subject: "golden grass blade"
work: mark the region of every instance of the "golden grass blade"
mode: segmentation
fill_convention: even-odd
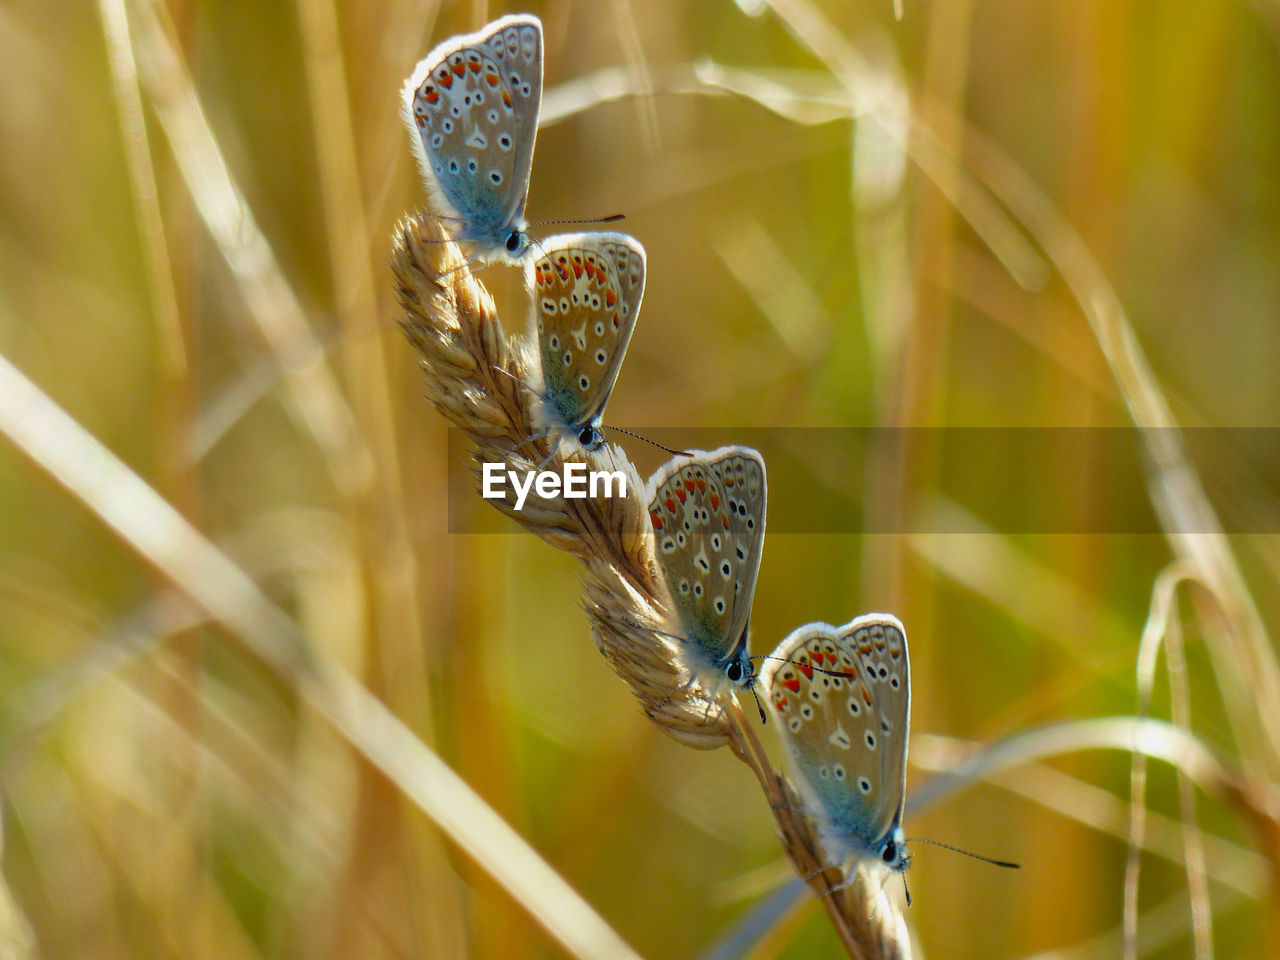
[[[336,5],[330,0],[298,0],[310,99],[327,228],[329,263],[343,344],[344,372],[352,411],[361,427],[374,468],[368,485],[373,495],[359,498],[352,506],[362,514],[361,524],[380,531],[376,543],[360,541],[363,564],[369,574],[381,643],[391,650],[417,650],[423,639],[423,615],[417,590],[418,566],[412,543],[395,426],[391,385],[381,336],[369,336],[383,326],[373,280],[371,232],[364,205],[350,92],[345,71]],[[392,706],[412,717],[429,715],[426,684],[401,685],[388,678],[383,689]]]
[[[0,956],[6,960],[33,960],[38,956],[34,934],[26,917],[10,892],[7,882],[0,875]],[[3,820],[0,820],[0,854],[3,850]]]
[[[911,155],[939,186],[980,182],[1034,239],[1069,286],[1096,337],[1136,424],[1142,428],[1156,468],[1157,481],[1152,485],[1152,500],[1176,554],[1192,562],[1224,607],[1230,628],[1224,637],[1212,636],[1218,679],[1232,712],[1234,732],[1242,744],[1245,767],[1258,789],[1280,764],[1280,669],[1243,576],[1176,432],[1174,419],[1116,295],[1083,241],[1024,173],[970,128],[965,129],[963,156],[969,166],[961,178],[944,175],[961,153],[919,117],[913,117]],[[874,115],[874,98],[868,95],[870,71],[865,57],[813,6],[801,0],[770,0],[769,4],[801,43],[821,59],[850,96],[850,112]],[[979,191],[948,194],[1022,286],[1035,290],[1046,283],[1044,263]],[[1268,748],[1258,750],[1256,729],[1261,731]],[[1263,705],[1256,715],[1245,706],[1256,701]],[[1269,757],[1266,766],[1258,766],[1261,756]]]
[[[1128,641],[1130,630],[1118,613],[1100,604],[1076,584],[1040,562],[1012,538],[998,533],[961,505],[939,494],[921,507],[925,530],[967,531],[963,533],[909,533],[908,547],[940,573],[1005,610],[1007,614],[1056,644],[1065,655],[1094,671],[1104,668],[1111,649]]]
[[[1211,795],[1227,797],[1248,808],[1249,802],[1238,778],[1196,738],[1180,728],[1161,721],[1131,717],[1107,717],[1052,725],[1021,733],[980,749],[962,742],[931,735],[912,737],[914,764],[940,773],[907,799],[908,816],[912,816],[979,782],[1000,782],[1021,768],[1047,758],[1087,750],[1107,749],[1138,752],[1167,761]],[[783,807],[774,809],[781,823],[787,807],[796,805],[794,799],[770,801]],[[795,825],[783,837],[805,837],[805,825]],[[782,902],[766,904],[775,915],[782,916]],[[794,862],[803,863],[803,855],[789,847]],[[786,792],[785,784],[779,780],[779,790]]]
[[[576,958],[635,958],[635,954],[547,864],[442,761],[349,674],[304,646],[295,624],[244,573],[114,455],[75,422],[4,357],[0,355],[0,431],[112,529],[138,553],[287,681],[297,684],[300,694],[484,869]]]
[[[793,261],[791,253],[782,246],[759,219],[745,214],[726,216],[726,223],[713,238],[717,255],[773,327],[784,344],[804,363],[816,362],[829,334],[833,322],[815,291]]]
[[[1137,683],[1140,717],[1148,717],[1159,652],[1164,648],[1168,665],[1174,721],[1179,728],[1190,733],[1189,697],[1177,599],[1178,586],[1185,581],[1193,582],[1194,572],[1186,561],[1176,561],[1158,575],[1152,591],[1151,608],[1141,637],[1137,665]],[[1197,958],[1213,957],[1212,912],[1209,905],[1203,847],[1195,819],[1194,793],[1186,775],[1178,768],[1179,797],[1182,814],[1185,860],[1196,954]],[[1128,960],[1136,959],[1138,938],[1138,898],[1142,848],[1148,813],[1146,803],[1146,756],[1136,751],[1132,758],[1131,783],[1130,831],[1123,900],[1124,957]]]
[[[126,157],[137,223],[146,259],[153,314],[160,337],[167,379],[175,382],[187,374],[186,350],[161,210],[158,201],[158,190],[134,60],[125,0],[98,0],[99,14],[102,19],[115,100],[120,114],[121,138]]]
[[[139,76],[158,117],[195,205],[238,285],[249,314],[286,375],[298,420],[314,437],[340,487],[348,493],[364,489],[370,481],[371,463],[346,400],[327,366],[324,349],[311,330],[304,311],[229,170],[204,113],[200,99],[175,43],[159,19],[158,7],[145,2],[137,5],[136,40],[132,48]]]
[[[958,749],[949,762],[950,772],[932,780],[914,793],[908,804],[908,810],[925,809],[964,786],[979,782],[1000,771],[1054,756],[1089,750],[1141,751],[1150,757],[1159,759],[1181,770],[1201,789],[1210,795],[1229,798],[1251,807],[1238,776],[1197,738],[1167,722],[1128,716],[1117,716],[1062,722],[1016,734],[968,755]]]
[[[1225,615],[1227,629],[1207,632],[1218,682],[1231,717],[1234,735],[1241,746],[1242,765],[1258,793],[1280,768],[1280,668],[1248,586],[1177,431],[1177,425],[1117,295],[1081,237],[1023,171],[971,129],[966,134],[965,155],[981,180],[1013,213],[1044,250],[1072,292],[1110,366],[1136,426],[1141,428],[1154,468],[1149,495],[1172,549],[1195,568],[1197,577],[1207,585]]]
[[[1129,836],[1130,805],[1128,799],[1063,772],[1048,764],[1036,762],[987,773],[984,781],[1115,839],[1127,841]],[[1203,837],[1213,882],[1250,899],[1259,899],[1266,895],[1269,868],[1266,858],[1252,849],[1221,837],[1211,835]],[[982,746],[935,735],[921,735],[912,741],[912,766],[937,774],[949,772],[958,757],[980,753]],[[1181,822],[1148,810],[1142,850],[1181,867],[1187,864]]]
[[[1140,933],[1137,948],[1137,957],[1145,957],[1170,948],[1186,935],[1190,922],[1184,898],[1179,894],[1166,899],[1154,907],[1148,909],[1140,916]],[[1123,945],[1123,929],[1116,927],[1072,945],[1024,956],[1019,960],[1095,960],[1117,956]],[[1240,896],[1228,892],[1220,896],[1219,913],[1224,915],[1243,902]]]
[[[650,69],[640,37],[631,0],[609,0],[615,24],[615,30],[626,59],[628,73],[639,96],[637,104],[638,126],[644,150],[650,156],[657,154],[663,147],[657,112],[654,102],[654,90]]]

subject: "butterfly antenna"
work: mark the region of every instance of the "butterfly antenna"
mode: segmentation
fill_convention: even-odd
[[[608,425],[602,425],[607,429],[615,431],[626,435],[650,444],[674,456],[693,456],[689,451],[677,450],[672,449],[638,434],[619,427]]]
[[[905,897],[907,906],[910,907],[912,902],[905,871],[901,875],[904,888]]]
[[[541,257],[551,260],[549,253],[543,245],[531,234],[528,234],[531,245],[537,248],[540,253]]]
[[[907,839],[908,843],[922,842],[953,851],[999,867],[1011,869],[1020,869],[1020,864],[996,859],[977,854],[939,841],[921,837]]]
[[[810,663],[805,663],[787,658],[770,655],[752,655],[750,660],[774,660],[808,668],[813,671],[828,676],[841,679],[857,679],[855,672],[834,670],[814,666]]]
[[[540,221],[534,224],[530,224],[530,228],[557,225],[582,224],[597,224],[612,223],[625,219],[625,214],[621,213],[615,213],[607,216],[597,218],[575,219],[557,219]]]

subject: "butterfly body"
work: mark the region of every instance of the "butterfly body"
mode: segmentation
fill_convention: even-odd
[[[532,291],[537,357],[536,367],[542,380],[535,388],[543,400],[534,420],[542,426],[569,434],[587,449],[596,449],[604,442],[600,427],[605,406],[616,383],[637,319],[645,284],[645,252],[639,243],[625,234],[599,232],[561,235],[537,244],[541,254],[526,262],[526,282]]]
[[[792,783],[816,827],[826,866],[841,866],[847,874],[863,864],[875,863],[899,873],[907,869],[910,860],[901,824],[905,802],[905,777],[910,701],[910,679],[905,632],[899,620],[887,614],[868,614],[839,627],[814,622],[790,633],[767,659],[761,677],[783,746]]]
[[[454,239],[471,245],[481,263],[500,258],[521,260],[531,245],[524,214],[542,91],[543,46],[540,20],[528,14],[502,17],[475,33],[457,36],[439,45],[419,63],[403,88],[403,114],[421,170],[437,210],[457,225],[451,232]]]
[[[646,493],[657,545],[657,558],[681,626],[680,645],[695,676],[717,687],[725,679],[736,686],[749,687],[755,680],[748,649],[748,625],[764,536],[767,494],[764,461],[756,450],[737,446],[677,457],[658,470],[647,484]]]

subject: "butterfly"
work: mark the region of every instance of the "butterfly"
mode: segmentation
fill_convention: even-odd
[[[900,620],[888,614],[867,614],[839,627],[817,622],[796,629],[780,643],[762,669],[760,680],[779,723],[774,724],[782,741],[790,779],[808,814],[818,824],[818,839],[827,866],[839,865],[848,877],[861,865],[873,861],[901,874],[911,863],[902,827],[909,725],[910,683],[906,635]]]
[[[694,451],[669,461],[652,476],[645,487],[649,513],[657,543],[657,560],[683,631],[676,640],[696,679],[717,688],[724,678],[737,687],[751,687],[755,675],[748,648],[748,625],[764,539],[767,492],[764,460],[755,449],[730,445],[710,452]]]
[[[526,262],[526,281],[533,294],[534,324],[541,381],[533,389],[542,397],[534,419],[538,425],[567,432],[589,451],[599,448],[605,442],[600,427],[603,411],[618,377],[637,318],[645,285],[645,253],[638,241],[619,233],[582,233],[556,236],[538,244],[542,254]]]
[[[504,257],[514,262],[523,258],[531,243],[524,216],[542,91],[543,50],[541,24],[535,16],[524,14],[501,17],[477,32],[450,38],[421,60],[403,87],[403,117],[410,131],[412,146],[436,208],[457,225],[452,238],[470,245],[480,264]]]

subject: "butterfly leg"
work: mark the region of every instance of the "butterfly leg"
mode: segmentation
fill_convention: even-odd
[[[691,675],[687,680],[678,687],[673,690],[665,697],[661,700],[655,709],[659,710],[679,694],[683,693],[693,686],[696,681],[696,676]]]
[[[551,460],[557,453],[559,448],[558,440],[552,447],[551,451],[538,465],[536,469],[537,471],[541,471]]]
[[[710,714],[713,707],[719,706],[721,715],[725,708],[721,702],[719,693],[722,688],[724,678],[722,675],[714,688],[707,696],[707,705],[704,711],[703,724],[709,723]],[[730,692],[730,696],[734,695],[731,687]]]
[[[496,364],[492,364],[490,369],[507,376],[516,382],[533,391],[533,388],[526,379]]]
[[[818,896],[825,897],[833,895],[854,885],[858,878],[858,871],[856,870],[844,877],[840,882],[831,885]],[[881,877],[879,889],[876,896],[870,898],[873,905],[872,912],[866,917],[867,923],[873,923],[879,910],[881,899],[880,897],[888,880],[888,874]],[[824,867],[809,876],[807,882],[815,879],[824,873],[830,867]]]
[[[436,282],[443,280],[448,277],[457,272],[465,269],[469,270],[472,265],[478,262],[479,258],[477,255],[473,255],[461,263],[439,274],[434,278]]]
[[[531,444],[546,437],[551,431],[550,427],[526,438],[513,446],[508,454],[514,454]],[[547,457],[538,468],[539,470],[551,457]]]

